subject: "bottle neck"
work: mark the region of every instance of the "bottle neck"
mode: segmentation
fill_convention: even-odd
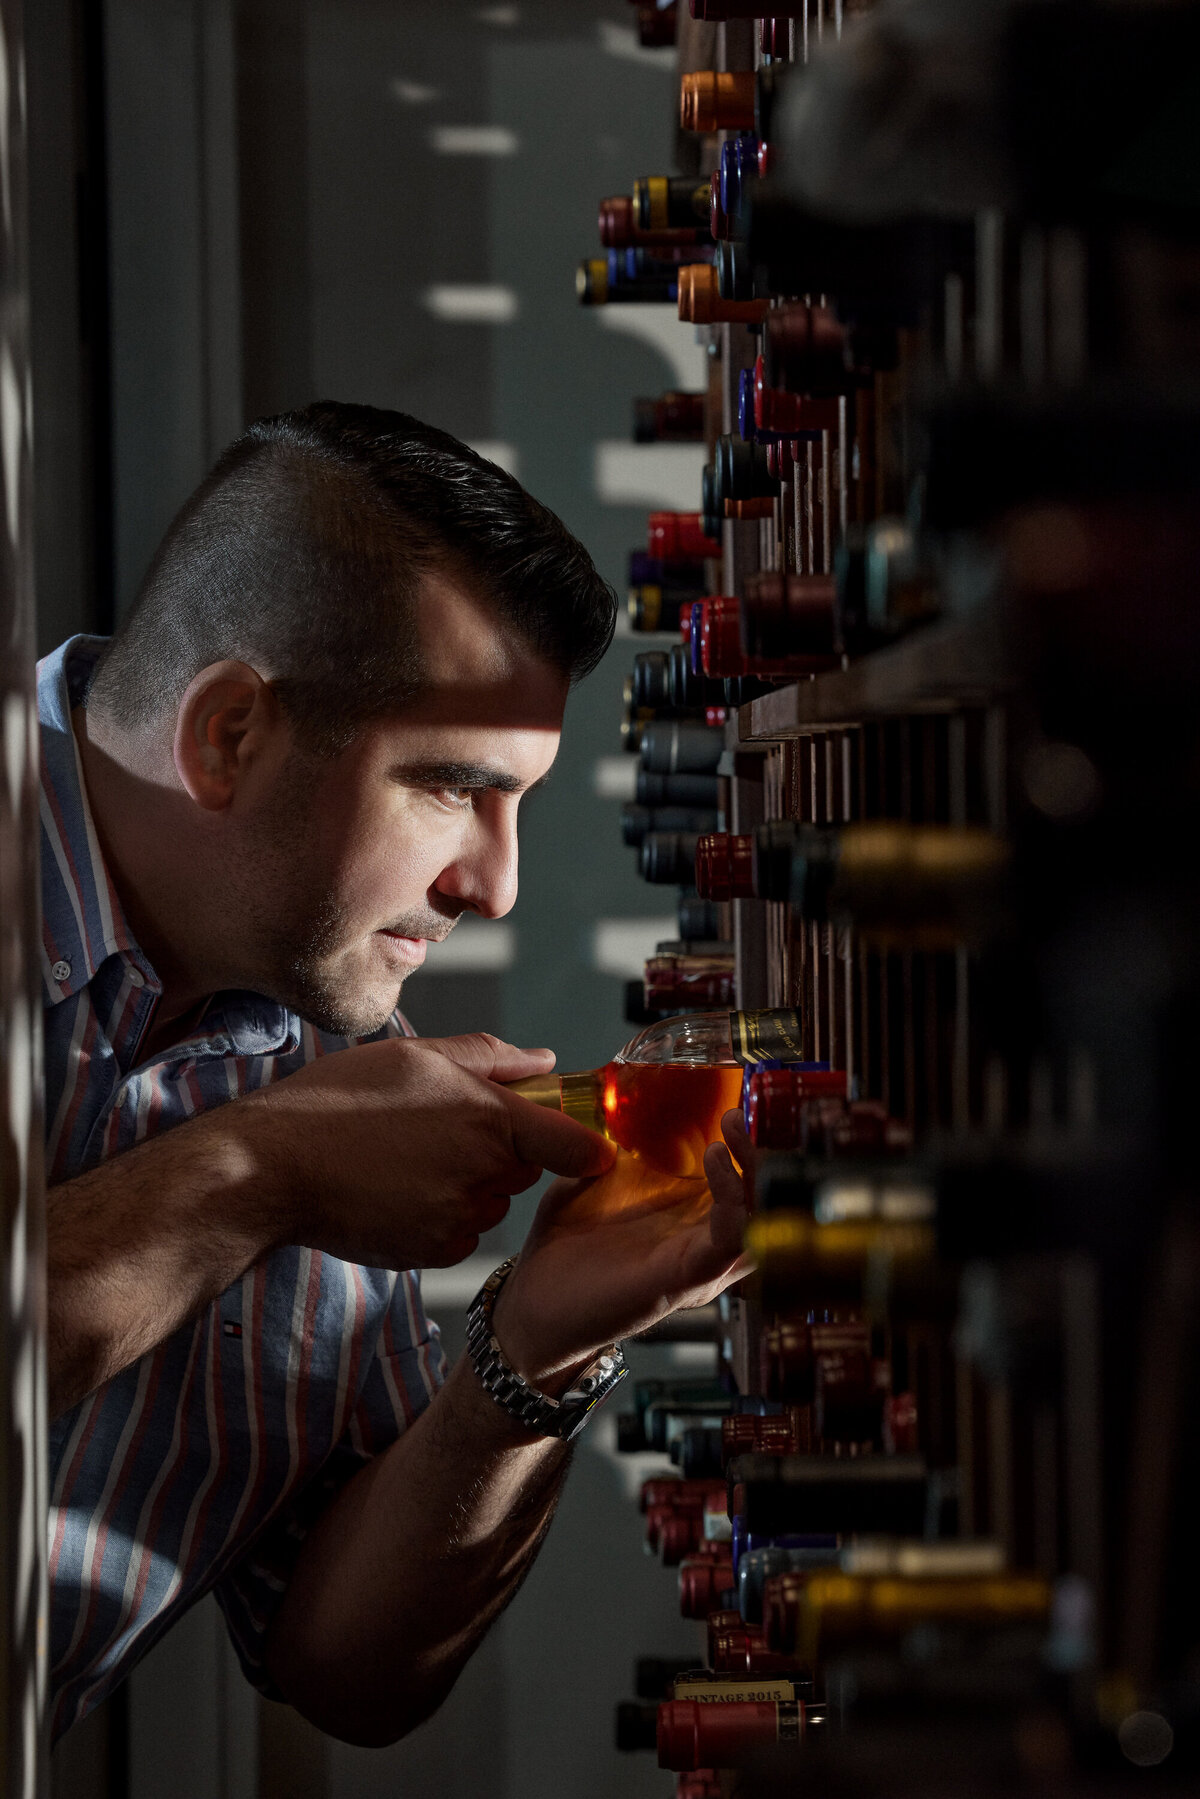
[[[561,1111],[591,1129],[603,1133],[605,1125],[602,1103],[602,1087],[600,1072],[594,1070],[581,1073],[549,1074],[533,1076],[506,1084],[508,1090],[535,1104]]]

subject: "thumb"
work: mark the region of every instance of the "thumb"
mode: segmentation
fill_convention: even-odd
[[[514,1152],[521,1160],[533,1163],[558,1175],[580,1177],[600,1175],[612,1165],[617,1152],[608,1140],[558,1111],[537,1105],[516,1095],[506,1094],[505,1098],[510,1114]]]
[[[422,1038],[418,1040],[423,1047],[435,1051],[481,1078],[502,1082],[510,1081],[548,1072],[554,1065],[554,1053],[548,1049],[521,1049],[485,1031],[442,1038]]]

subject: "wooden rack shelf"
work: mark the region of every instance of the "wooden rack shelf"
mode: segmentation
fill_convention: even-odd
[[[775,691],[738,710],[741,743],[781,740],[828,728],[842,728],[877,715],[955,709],[992,700],[1012,688],[1014,675],[998,620],[991,612],[930,627],[841,669]]]

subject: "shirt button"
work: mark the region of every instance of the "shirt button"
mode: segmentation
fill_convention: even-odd
[[[69,961],[61,959],[54,962],[50,972],[55,982],[60,984],[68,980],[71,974],[71,965]]]
[[[130,966],[128,977],[131,985],[138,990],[145,985],[145,978],[141,971],[135,966]]]

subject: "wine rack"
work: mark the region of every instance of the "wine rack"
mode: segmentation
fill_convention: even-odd
[[[1200,742],[1199,340],[1188,322],[1200,279],[1200,153],[1173,131],[1200,63],[1200,8],[1061,0],[956,11],[808,0],[761,19],[739,0],[697,0],[677,18],[686,181],[654,187],[674,229],[695,239],[707,187],[711,241],[672,248],[681,325],[707,343],[712,379],[686,415],[710,453],[687,560],[646,573],[630,618],[682,630],[687,666],[663,703],[626,711],[626,747],[675,720],[711,733],[719,785],[717,832],[698,832],[695,896],[716,908],[696,956],[732,970],[735,1005],[797,1009],[803,1061],[846,1073],[846,1100],[813,1093],[747,1168],[756,1272],[720,1302],[721,1399],[657,1396],[678,1471],[647,1493],[649,1540],[680,1572],[685,1615],[708,1618],[696,1669],[650,1672],[621,1716],[625,1742],[652,1748],[679,1795],[1058,1793],[1194,1790],[1200,1746],[1200,1633],[1191,1512],[1200,1494],[1193,1401],[1200,1389],[1200,1214],[1191,1131],[1200,908],[1193,869]],[[640,278],[651,300],[670,274],[659,265]],[[681,837],[662,867],[692,866]]]

